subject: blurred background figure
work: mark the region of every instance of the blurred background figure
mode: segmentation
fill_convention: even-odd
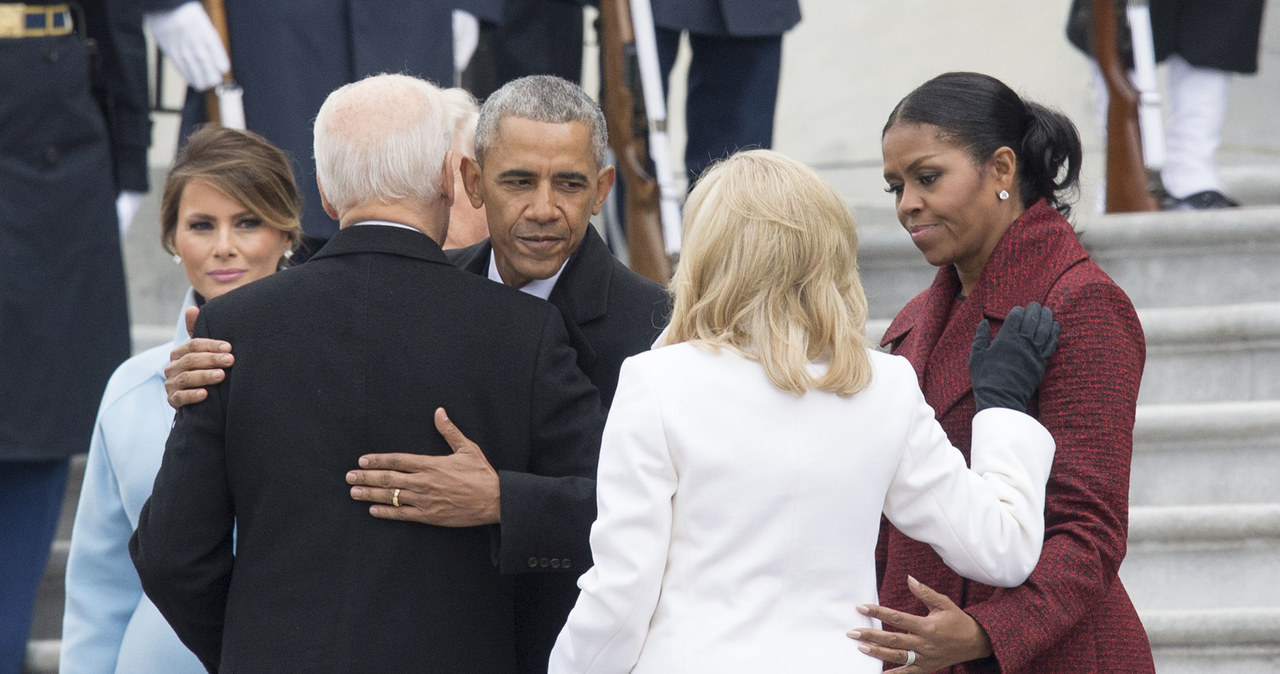
[[[475,159],[474,137],[479,114],[479,109],[475,98],[465,89],[454,87],[442,91],[453,125],[453,145],[454,201],[451,209],[447,237],[442,247],[446,249],[463,248],[480,242],[489,236],[484,207],[475,208],[466,195],[462,177],[461,165],[464,158]]]
[[[315,184],[311,122],[328,93],[347,83],[381,72],[405,73],[447,86],[454,81],[453,7],[482,11],[483,0],[367,0],[359,3],[342,0],[224,0],[232,67],[236,81],[243,89],[246,126],[288,154],[303,197],[304,246],[299,250],[299,261],[315,251],[338,229],[338,223],[324,213]],[[205,96],[195,94],[199,86],[188,76],[188,83],[193,85],[184,109],[182,137],[205,119]]]
[[[50,550],[69,471],[69,458],[87,448],[98,402],[111,371],[130,354],[129,321],[119,236],[140,199],[119,196],[146,192],[146,149],[150,142],[141,8],[121,0],[100,0],[74,13],[67,4],[0,4],[0,210],[0,400],[0,603],[0,674],[16,674],[24,664],[35,596]]]
[[[686,174],[690,187],[710,162],[724,157],[741,148],[771,148],[781,63],[783,34],[801,21],[799,0],[651,0],[663,85],[670,91],[668,80],[675,62],[682,34],[687,34],[691,51],[685,114],[687,135],[684,154]]]
[[[1236,207],[1237,203],[1227,195],[1218,171],[1216,156],[1226,118],[1230,84],[1233,74],[1255,74],[1258,68],[1260,38],[1265,0],[1220,0],[1210,3],[1194,0],[1149,0],[1151,26],[1157,62],[1168,63],[1166,139],[1166,159],[1160,175],[1166,195],[1162,208],[1180,210]],[[1074,0],[1067,34],[1072,44],[1088,54],[1092,0]],[[1094,63],[1093,87],[1104,134],[1108,96],[1100,71]]]
[[[554,75],[578,84],[582,78],[585,0],[471,0],[469,9],[479,18],[477,47],[460,83],[482,101],[506,83],[525,76],[543,74]]]
[[[195,655],[185,648],[143,591],[128,552],[128,542],[156,476],[175,412],[165,400],[164,369],[172,349],[188,340],[184,311],[272,273],[285,264],[301,238],[300,200],[287,156],[254,133],[207,126],[195,132],[171,167],[161,205],[161,243],[182,267],[191,285],[176,316],[174,339],[132,357],[118,368],[109,381],[99,409],[73,529],[66,576],[66,595],[60,661],[62,672],[205,672]]]

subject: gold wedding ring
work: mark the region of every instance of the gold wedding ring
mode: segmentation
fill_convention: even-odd
[[[398,507],[400,506],[398,498],[401,491],[400,487],[393,490],[392,503],[393,507]]]

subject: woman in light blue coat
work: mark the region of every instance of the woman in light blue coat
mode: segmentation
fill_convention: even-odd
[[[166,401],[163,371],[172,349],[188,340],[184,313],[193,306],[275,272],[285,264],[301,238],[301,201],[286,155],[254,133],[207,126],[193,134],[170,170],[162,199],[162,245],[183,267],[190,282],[172,341],[131,357],[114,372],[103,396],[93,434],[68,559],[60,671],[68,674],[112,672],[204,672],[197,658],[184,647],[151,602],[144,595],[126,547],[158,471],[174,413]]]

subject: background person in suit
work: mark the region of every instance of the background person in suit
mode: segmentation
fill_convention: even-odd
[[[73,528],[66,572],[66,596],[59,665],[65,673],[116,672],[205,672],[204,667],[180,641],[144,593],[128,553],[128,543],[156,477],[175,411],[164,401],[163,372],[171,348],[189,338],[179,311],[173,341],[136,354],[117,369],[109,381],[98,413]],[[300,200],[287,157],[256,134],[208,125],[193,135],[170,169],[161,206],[161,239],[164,249],[179,259],[192,286],[185,292],[184,309],[276,272],[301,238]]]
[[[1063,199],[1077,184],[1082,153],[1078,133],[1067,117],[1025,100],[995,78],[975,73],[947,73],[928,81],[906,96],[890,115],[883,133],[884,175],[896,202],[899,220],[929,263],[940,267],[932,285],[906,305],[881,340],[913,363],[926,397],[950,439],[968,460],[976,389],[965,367],[973,327],[987,320],[997,329],[1012,306],[1034,301],[1050,306],[1062,327],[1058,349],[1028,410],[1052,433],[1059,447],[1047,487],[1045,541],[1039,564],[1025,584],[1006,590],[959,577],[932,549],[889,525],[882,530],[878,554],[881,604],[871,615],[909,635],[863,630],[875,656],[900,665],[908,648],[920,654],[909,674],[953,667],[954,672],[1153,672],[1152,656],[1146,633],[1117,573],[1126,551],[1132,435],[1145,349],[1142,327],[1126,294],[1090,260],[1065,216],[1070,211]],[[924,586],[909,585],[909,576]]]
[[[691,50],[685,113],[686,126],[685,167],[690,187],[709,163],[725,157],[741,148],[771,148],[780,69],[782,36],[801,19],[799,0],[652,0],[660,69],[665,87],[676,59],[682,33],[687,33]]]
[[[687,202],[685,252],[673,280],[676,307],[661,347],[626,360],[601,447],[598,483],[599,517],[590,534],[595,564],[580,580],[582,593],[552,653],[550,672],[880,672],[881,664],[844,637],[855,606],[875,599],[873,556],[880,512],[929,543],[964,574],[1002,585],[1019,584],[1036,564],[1043,532],[1043,489],[1053,456],[1053,439],[1023,412],[1056,340],[1051,312],[1033,305],[992,342],[981,328],[974,343],[973,375],[984,409],[973,421],[978,439],[974,472],[968,471],[926,405],[907,361],[872,350],[864,334],[867,305],[856,270],[857,240],[853,218],[839,193],[808,167],[769,151],[742,152],[708,170]]]
[[[317,116],[315,146],[321,195],[343,228],[309,263],[223,296],[203,307],[195,334],[235,342],[239,360],[203,403],[179,410],[153,492],[129,547],[146,591],[182,639],[207,667],[318,670],[343,665],[378,671],[515,671],[513,575],[551,571],[539,561],[552,558],[560,569],[577,561],[557,531],[565,527],[556,506],[564,492],[591,492],[601,423],[598,396],[576,368],[560,317],[552,307],[455,269],[442,253],[452,195],[449,120],[438,88],[408,76],[384,74],[333,92]],[[437,480],[429,500],[404,503],[398,490],[370,488],[383,510],[429,509],[437,519],[429,526],[373,518],[351,497],[341,477],[371,447],[433,453],[437,477],[480,466],[497,499],[477,501],[446,480]],[[458,433],[454,420],[484,446],[488,456]]]

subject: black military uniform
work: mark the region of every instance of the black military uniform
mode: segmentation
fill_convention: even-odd
[[[98,402],[110,373],[130,352],[125,282],[115,206],[118,188],[146,190],[145,157],[150,132],[146,120],[145,57],[139,11],[129,0],[85,0],[83,8],[73,4],[27,5],[0,3],[0,158],[0,569],[0,672],[19,672],[25,655],[31,611],[60,510],[71,455],[87,451]],[[110,125],[103,112],[119,113]]]

